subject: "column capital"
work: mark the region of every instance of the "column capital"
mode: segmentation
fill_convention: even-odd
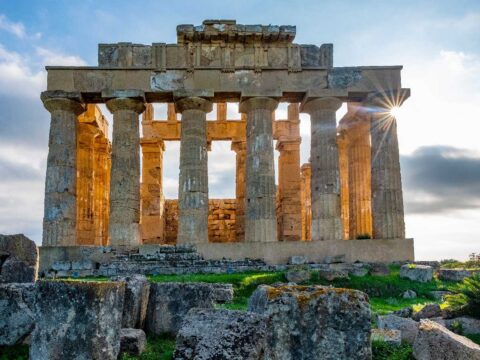
[[[199,110],[208,113],[212,111],[213,107],[213,103],[205,98],[194,96],[184,97],[179,99],[175,101],[175,108],[176,112],[181,113],[187,110]]]
[[[276,149],[280,152],[285,151],[283,150],[289,151],[294,150],[298,150],[301,143],[301,138],[299,137],[297,138],[279,138],[277,141],[276,145]]]
[[[50,91],[45,91],[41,93],[41,99],[43,103],[45,108],[50,112],[58,110],[67,111],[72,111],[77,116],[85,112],[86,108],[81,95],[79,92]]]
[[[140,144],[144,153],[153,152],[165,151],[165,144],[163,140],[161,139],[147,139],[143,138],[140,140]]]
[[[246,113],[252,110],[261,109],[268,110],[273,112],[277,108],[278,104],[278,100],[268,97],[250,97],[252,98],[242,99],[240,103],[239,110],[242,113]]]
[[[341,107],[342,103],[340,99],[332,97],[321,97],[317,98],[312,98],[304,100],[299,108],[301,112],[311,113],[315,111],[322,110],[333,111],[337,111]]]
[[[245,152],[246,150],[246,140],[242,140],[236,139],[238,140],[233,140],[231,143],[231,150],[236,152],[237,153],[242,151]]]
[[[113,91],[106,91],[102,92],[102,96],[106,101],[106,105],[109,111],[113,113],[120,110],[128,110],[133,111],[139,114],[145,111],[146,107],[145,102],[145,95],[143,91],[137,90],[117,90]]]

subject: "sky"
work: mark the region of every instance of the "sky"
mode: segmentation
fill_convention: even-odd
[[[236,19],[239,24],[258,24],[297,25],[296,43],[311,44],[334,43],[334,66],[389,65],[403,65],[402,85],[411,89],[411,98],[404,103],[397,115],[406,219],[407,236],[415,239],[416,259],[426,260],[451,258],[466,259],[471,252],[480,254],[480,0],[388,1],[296,1],[292,0],[242,1],[187,0],[179,1],[51,1],[0,0],[0,233],[24,233],[40,245],[43,210],[43,198],[49,126],[49,114],[43,107],[38,95],[46,88],[46,65],[97,65],[97,43],[131,42],[149,44],[156,42],[175,43],[177,24],[201,24],[204,19]],[[210,198],[234,197],[235,160],[228,142],[214,142],[209,157]],[[176,198],[178,182],[178,143],[167,143],[164,173],[164,189],[167,197]],[[308,115],[301,115],[301,163],[309,161],[310,123]],[[276,118],[286,118],[286,104],[280,104]],[[165,118],[165,107],[156,106],[156,119]],[[232,104],[228,109],[230,118],[239,117]],[[337,114],[339,120],[345,112],[345,105]],[[106,116],[111,119],[111,115],[103,108]]]

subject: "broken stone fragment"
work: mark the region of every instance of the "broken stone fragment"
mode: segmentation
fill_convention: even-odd
[[[134,356],[139,356],[144,352],[146,344],[146,335],[144,331],[139,329],[124,328],[120,330],[120,352],[121,354],[125,353]]]
[[[125,295],[122,319],[122,327],[129,328],[141,329],[144,327],[149,295],[150,289],[150,283],[144,275],[133,275],[129,276],[118,276],[110,278],[113,281],[120,281],[125,282]]]

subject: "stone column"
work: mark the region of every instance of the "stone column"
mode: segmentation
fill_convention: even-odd
[[[164,224],[165,220],[163,215],[164,211],[163,183],[162,179],[163,163],[163,154],[165,147],[163,140],[153,139],[142,139],[141,144],[143,157],[142,158],[142,183],[141,187],[142,201],[142,207],[141,230],[143,243],[162,243],[164,240]]]
[[[77,236],[76,245],[95,245],[94,203],[95,199],[94,186],[94,168],[95,158],[94,147],[95,137],[101,133],[95,126],[84,123],[79,123],[77,127],[78,132],[77,139]]]
[[[311,240],[311,220],[312,216],[311,207],[311,167],[310,163],[306,163],[301,166],[301,204],[302,226],[302,240],[306,241]]]
[[[186,97],[175,102],[176,110],[182,114],[181,125],[179,192],[179,222],[177,240],[177,244],[186,243],[208,243],[208,213],[209,209],[208,196],[208,166],[206,120],[206,114],[212,110],[212,103],[204,98],[196,97]]]
[[[278,105],[278,101],[267,97],[254,97],[241,102],[240,111],[247,114],[247,145],[246,172],[246,205],[245,228],[245,242],[272,242],[277,240],[276,200],[272,124],[272,114]]]
[[[318,98],[307,101],[303,106],[303,111],[309,113],[311,118],[311,177],[312,227],[312,241],[325,240],[341,240],[343,236],[340,199],[339,161],[338,150],[336,140],[337,133],[336,120],[336,112],[341,105],[341,101],[335,98]]]
[[[350,123],[348,129],[348,137],[349,141],[348,152],[349,176],[349,188],[350,192],[349,199],[349,216],[350,220],[349,235],[351,239],[364,238],[372,237],[371,191],[371,151],[370,144],[369,123],[363,118],[358,118]]]
[[[403,198],[397,132],[397,125],[396,120],[382,104],[381,100],[377,101],[374,97],[367,105],[371,110],[370,117],[371,122],[370,126],[371,142],[371,181],[372,203],[373,233],[373,238],[380,239],[392,239],[397,238],[401,239],[405,238],[405,232]]]
[[[341,204],[341,213],[344,239],[350,239],[349,232],[350,223],[349,218],[349,173],[348,169],[349,165],[348,160],[348,138],[345,130],[341,130],[339,135],[337,137],[337,143],[339,155],[340,184]]]
[[[106,103],[107,107],[113,114],[113,132],[110,193],[110,216],[109,233],[111,246],[118,247],[134,247],[140,244],[139,224],[140,220],[140,148],[139,125],[139,116],[145,109],[145,103],[143,93],[135,91],[119,91],[118,93],[114,93]]]
[[[232,140],[231,148],[236,154],[236,202],[235,222],[236,234],[236,241],[239,242],[244,241],[245,237],[245,201],[246,179],[246,141],[238,139],[233,141]]]
[[[76,210],[77,150],[77,116],[86,110],[78,93],[68,93],[57,91],[42,92],[41,98],[45,107],[51,114],[51,120],[49,138],[49,148],[46,173],[42,246],[76,246]]]
[[[109,180],[110,174],[110,155],[111,147],[108,139],[104,136],[99,136],[95,139],[94,148],[95,159],[94,164],[94,191],[95,195],[94,212],[95,234],[95,245],[100,246],[104,246],[108,245],[108,234],[109,212],[109,200],[110,184]]]

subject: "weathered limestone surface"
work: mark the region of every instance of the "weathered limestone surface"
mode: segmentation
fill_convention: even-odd
[[[10,346],[21,343],[31,332],[34,327],[35,316],[34,309],[34,295],[35,283],[25,284],[11,283],[13,284],[0,284],[0,346]]]
[[[438,317],[442,315],[442,311],[439,304],[435,303],[431,303],[433,304],[428,304],[426,305],[417,312],[414,313],[412,317],[414,320],[418,321],[422,319]]]
[[[438,275],[439,279],[443,280],[452,281],[463,281],[466,277],[470,277],[475,273],[480,273],[480,271],[476,270],[456,269],[439,269],[438,271]]]
[[[341,105],[341,101],[335,98],[317,98],[304,103],[302,111],[309,113],[311,118],[311,192],[312,214],[312,241],[343,239],[343,232],[341,214],[340,191],[339,156],[338,152],[337,141],[336,112]]]
[[[418,265],[406,264],[401,266],[400,271],[400,277],[409,279],[414,281],[427,282],[433,280],[433,267],[426,265]]]
[[[327,288],[319,286],[295,286],[285,285],[276,287],[261,285],[254,293],[249,301],[249,311],[267,316],[267,346],[265,352],[264,359],[341,359],[371,359],[370,336],[371,326],[370,321],[371,313],[367,295],[359,291],[344,289]]]
[[[0,235],[0,283],[26,283],[35,281],[37,274],[37,248],[34,242],[26,237],[22,234],[18,234],[14,235]]]
[[[177,243],[201,243],[208,242],[208,165],[206,123],[206,114],[212,110],[212,102],[199,97],[188,97],[178,100],[175,105],[177,110],[182,114],[180,157],[179,194],[179,223]]]
[[[396,330],[400,330],[402,339],[412,345],[417,336],[418,332],[418,322],[415,321],[409,318],[405,318],[394,315],[387,315],[383,316],[378,316],[378,328],[381,329]]]
[[[142,92],[132,91],[130,92],[120,92],[104,95],[111,97],[106,103],[108,108],[113,114],[113,131],[110,196],[110,225],[109,230],[110,242],[111,246],[124,246],[129,247],[139,245],[140,241],[139,225],[140,219],[140,149],[139,126],[139,114],[145,110],[144,100]]]
[[[272,114],[279,102],[269,97],[253,97],[240,103],[240,112],[247,114],[247,147],[246,170],[246,203],[245,226],[245,242],[272,242],[277,240],[276,196],[274,162],[272,128]]]
[[[135,274],[130,276],[122,276],[112,277],[111,280],[125,282],[125,294],[122,318],[122,328],[132,328],[141,329],[144,327],[148,303],[150,288],[150,283],[144,275]]]
[[[231,148],[236,154],[236,169],[235,188],[236,200],[235,223],[236,241],[245,241],[245,211],[246,203],[245,205],[246,183],[246,140],[234,140],[232,143]],[[245,128],[246,124],[244,124]]]
[[[463,334],[480,334],[480,319],[473,318],[468,316],[462,316],[450,319],[434,318],[429,319],[434,321],[447,328],[450,330],[454,330],[452,328],[454,324],[460,324],[463,330]]]
[[[301,205],[302,227],[302,241],[311,240],[311,223],[312,219],[311,196],[311,164],[303,164],[301,168]]]
[[[126,353],[132,356],[139,356],[144,352],[146,344],[146,335],[144,331],[139,329],[129,328],[122,328],[120,331],[120,354]]]
[[[95,359],[116,360],[120,349],[120,334],[124,293],[124,284],[119,282],[71,282],[43,281],[37,283],[35,304],[36,324],[31,338],[30,355],[31,360]]]
[[[225,360],[264,360],[263,354],[266,343],[266,337],[267,329],[266,318],[261,315],[248,312],[218,309],[192,309],[186,316],[177,336],[176,348],[173,359],[185,359],[208,360],[212,359]]]
[[[341,130],[341,123],[338,129],[337,144],[339,156],[340,197],[341,205],[341,213],[343,232],[343,239],[350,239],[349,200],[349,168],[348,145],[348,138],[345,130]]]
[[[373,95],[368,101],[368,105],[371,109],[370,131],[371,137],[371,176],[372,200],[373,238],[384,239],[396,238],[401,239],[405,238],[405,232],[403,198],[402,186],[400,168],[399,154],[396,119],[389,114],[389,109],[385,107],[385,100],[381,95],[377,97]]]
[[[214,304],[214,292],[212,284],[200,283],[153,283],[151,286],[147,314],[146,331],[156,334],[161,334],[165,333],[176,334],[180,328],[185,316],[190,309],[198,307],[201,308],[213,308]]]
[[[45,107],[51,114],[49,141],[49,151],[47,161],[47,170],[46,174],[42,244],[47,246],[64,245],[71,246],[76,245],[76,187],[77,171],[76,167],[77,125],[77,116],[85,110],[79,93],[69,93],[52,91],[42,92],[41,98]]]
[[[419,327],[418,335],[413,346],[413,354],[416,359],[427,360],[480,360],[480,346],[467,338],[456,334],[448,330],[441,325],[429,320],[422,320]]]

